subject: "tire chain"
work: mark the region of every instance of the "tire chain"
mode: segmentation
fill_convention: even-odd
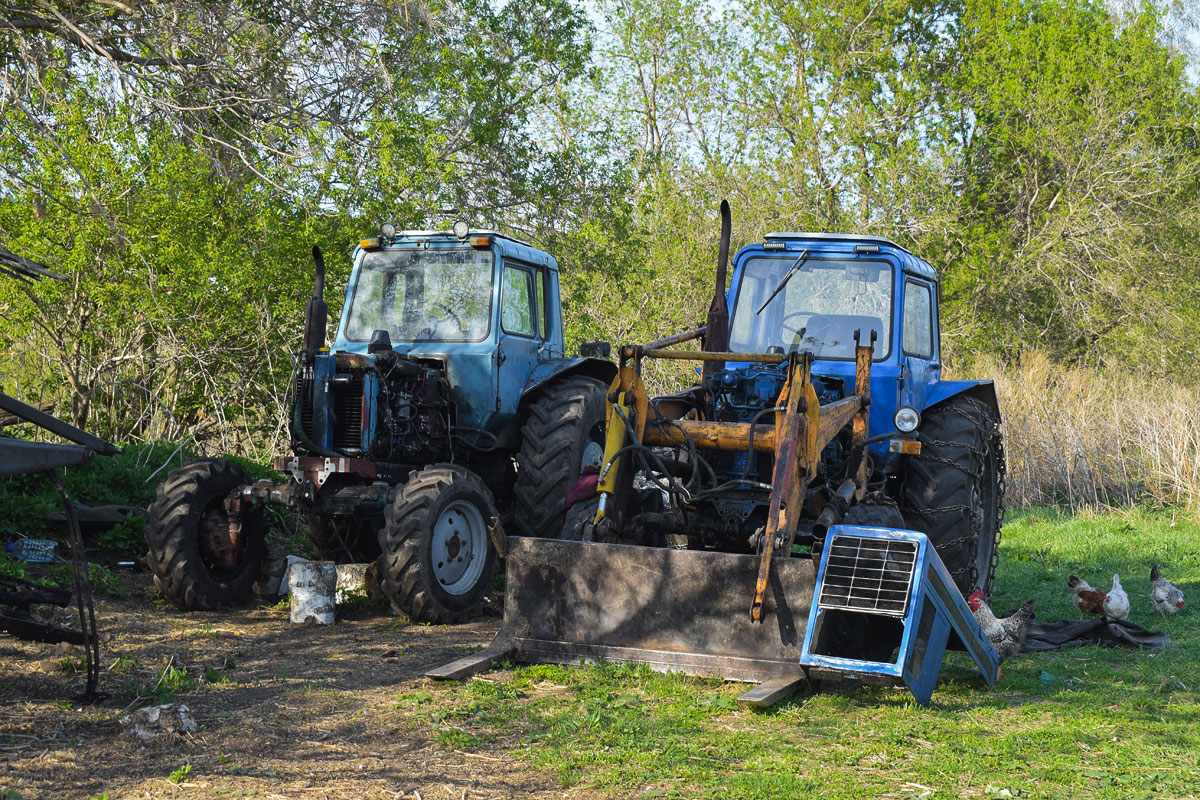
[[[1001,522],[1003,518],[1006,469],[999,419],[986,408],[983,420],[957,407],[950,409],[967,419],[982,434],[981,438],[996,450],[997,482],[997,504],[996,529],[992,532],[994,543],[989,566],[989,575],[994,575],[998,559]],[[982,512],[963,505],[953,505],[921,510],[909,507],[902,508],[904,513],[923,516],[944,513],[965,511],[971,516],[966,536],[943,542],[942,547],[966,544],[968,553],[966,565],[951,573],[955,579],[966,576],[972,586],[980,586],[977,562],[979,537],[982,532]],[[988,454],[986,449],[982,450],[960,443],[931,439],[930,444],[947,447],[968,448],[975,457],[972,462],[979,466],[975,471],[969,470],[955,462],[941,457],[929,455],[917,456],[923,460],[941,463],[954,468],[976,480],[980,480]]]

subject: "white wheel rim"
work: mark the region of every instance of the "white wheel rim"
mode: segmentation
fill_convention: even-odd
[[[581,458],[580,473],[589,466],[599,468],[603,462],[604,450],[604,444],[589,439],[584,448]]]
[[[474,588],[483,571],[487,553],[487,530],[482,515],[475,505],[460,500],[453,502],[443,510],[434,527],[431,546],[431,559],[435,578],[444,591],[453,595],[466,594]]]

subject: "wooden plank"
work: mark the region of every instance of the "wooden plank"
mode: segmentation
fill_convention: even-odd
[[[513,648],[507,645],[498,645],[494,641],[491,646],[479,652],[453,661],[433,669],[425,673],[426,677],[436,680],[453,680],[460,681],[490,669],[497,663],[511,656]]]
[[[766,708],[794,693],[802,686],[806,684],[807,680],[803,673],[769,680],[743,693],[736,699],[740,705],[762,708]]]

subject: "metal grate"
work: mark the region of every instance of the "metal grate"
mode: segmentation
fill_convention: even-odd
[[[351,374],[349,383],[341,384],[333,384],[333,445],[336,450],[361,452],[363,429],[363,402],[364,382],[362,374]]]
[[[915,566],[917,547],[916,542],[884,539],[872,539],[853,536],[837,535],[829,542],[824,575],[818,602],[822,609],[841,609],[858,612],[900,617],[905,615]]]

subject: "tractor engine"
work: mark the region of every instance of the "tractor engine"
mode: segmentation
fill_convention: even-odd
[[[293,451],[297,454],[351,457],[391,463],[421,463],[450,456],[450,429],[453,424],[453,409],[444,369],[436,361],[407,359],[388,349],[368,355],[349,353],[303,353],[294,379],[292,425]]]
[[[741,451],[706,451],[702,454],[715,471],[717,484],[725,484],[727,490],[707,501],[723,522],[726,533],[742,540],[765,521],[768,492],[765,486],[772,481],[773,459],[770,453]],[[755,364],[747,367],[721,370],[705,378],[704,385],[710,399],[709,417],[715,421],[757,424],[772,424],[776,405],[786,382],[786,364]],[[833,490],[837,487],[826,487],[826,476],[843,474],[850,447],[849,432],[842,432],[823,450],[821,468],[809,487],[811,491]],[[843,379],[813,375],[813,382],[818,399],[823,406],[846,396]]]

